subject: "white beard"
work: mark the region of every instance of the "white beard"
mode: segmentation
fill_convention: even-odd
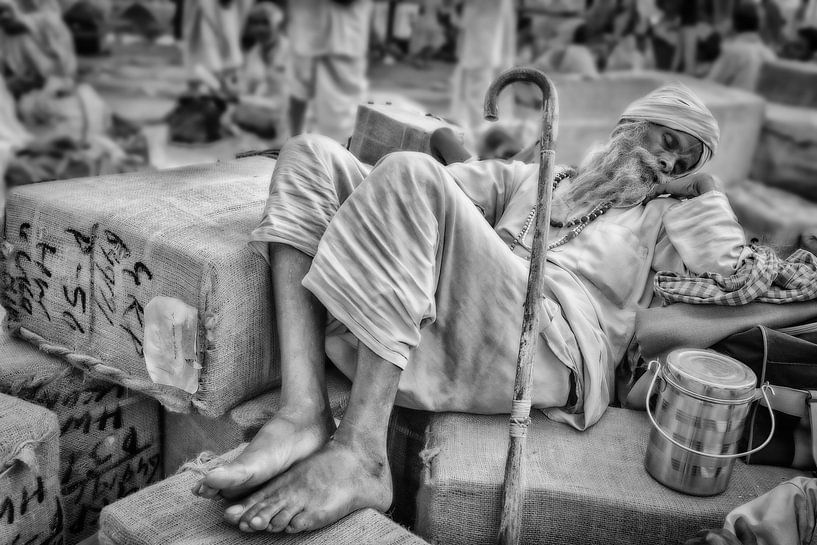
[[[593,150],[585,157],[576,174],[554,198],[555,212],[560,216],[585,213],[597,206],[608,202],[615,207],[631,207],[643,202],[655,184],[668,182],[671,178],[662,173],[655,157],[642,146],[644,132],[647,124],[638,123],[617,132],[606,145],[600,146]]]

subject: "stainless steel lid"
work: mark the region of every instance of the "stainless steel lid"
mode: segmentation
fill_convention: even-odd
[[[677,349],[667,354],[664,375],[664,379],[682,389],[701,396],[727,401],[748,400],[753,396],[757,382],[756,375],[748,366],[737,360],[710,350],[702,349]]]

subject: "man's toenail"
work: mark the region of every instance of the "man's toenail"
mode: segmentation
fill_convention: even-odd
[[[237,516],[241,515],[244,511],[245,510],[243,506],[241,505],[235,505],[226,509],[225,514],[233,516]]]
[[[257,516],[251,520],[251,524],[253,527],[257,527],[265,525],[264,524],[263,520],[261,517]]]
[[[251,530],[250,526],[245,522],[242,521],[239,525],[239,528],[241,531],[248,532]]]

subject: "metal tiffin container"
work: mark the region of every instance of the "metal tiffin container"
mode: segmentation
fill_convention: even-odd
[[[772,412],[772,427],[769,437],[763,444],[749,452],[736,453],[746,418],[754,401],[764,397],[768,407],[767,384],[758,390],[756,375],[749,367],[739,361],[711,350],[699,349],[677,349],[667,355],[664,362],[652,361],[649,367],[655,372],[647,394],[647,410],[652,426],[644,461],[645,468],[652,477],[669,488],[691,495],[706,496],[719,494],[726,490],[736,458],[752,453],[766,446],[774,433],[774,416]],[[650,407],[650,397],[657,388],[658,396],[654,414]]]

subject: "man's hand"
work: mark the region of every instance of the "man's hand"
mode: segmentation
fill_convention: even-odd
[[[648,195],[648,200],[664,194],[685,198],[698,196],[710,191],[723,191],[722,183],[719,179],[707,173],[697,173],[686,177],[661,184],[656,184]]]

